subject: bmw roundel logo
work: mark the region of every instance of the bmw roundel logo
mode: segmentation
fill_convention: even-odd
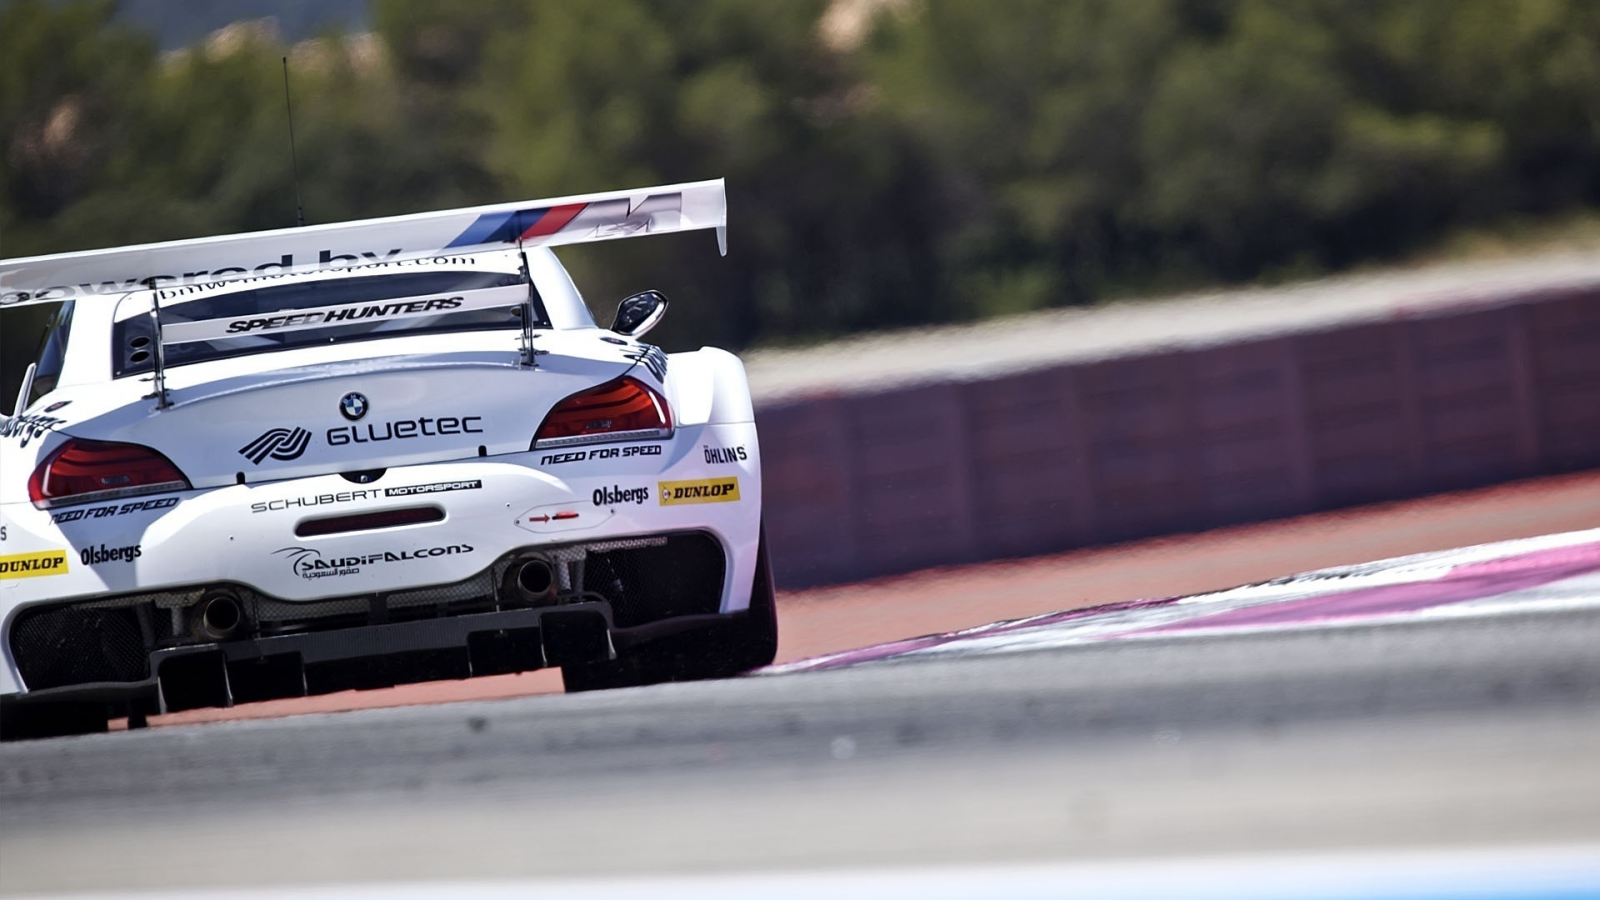
[[[350,392],[343,396],[339,404],[340,413],[348,420],[353,421],[358,420],[364,416],[368,410],[369,406],[367,398],[363,394],[356,392]]]

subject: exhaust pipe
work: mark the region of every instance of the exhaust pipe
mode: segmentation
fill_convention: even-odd
[[[195,630],[198,636],[210,640],[223,640],[235,634],[245,623],[244,609],[237,597],[230,593],[220,592],[204,596],[196,606]]]
[[[550,560],[543,557],[533,557],[513,565],[511,572],[510,585],[514,594],[523,601],[534,606],[550,605],[556,602],[558,584],[555,570]]]

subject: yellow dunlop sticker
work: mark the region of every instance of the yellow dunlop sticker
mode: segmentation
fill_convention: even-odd
[[[658,483],[659,491],[660,505],[674,505],[696,503],[729,502],[741,499],[737,477],[724,477],[711,479],[663,482]]]
[[[68,571],[67,553],[62,550],[53,550],[40,552],[0,556],[0,579],[15,579],[63,574]]]

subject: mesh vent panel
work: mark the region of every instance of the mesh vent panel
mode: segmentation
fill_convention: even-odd
[[[149,670],[143,634],[135,608],[89,608],[69,606],[26,610],[19,614],[11,630],[11,647],[20,673],[28,688],[34,690],[84,683],[139,681],[149,676]]]
[[[702,533],[670,535],[662,545],[587,554],[584,570],[583,590],[600,594],[612,603],[614,623],[619,627],[631,627],[675,616],[718,613],[720,606],[726,561],[721,547],[712,536]]]

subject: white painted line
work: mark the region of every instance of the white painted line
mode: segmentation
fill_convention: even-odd
[[[1324,616],[1315,613],[1294,621],[1218,622],[1215,627],[1194,626],[1163,631],[1159,629],[1222,614],[1267,609],[1275,605],[1333,597],[1358,591],[1447,581],[1464,566],[1485,566],[1505,559],[1510,572],[1547,570],[1553,561],[1543,558],[1518,559],[1571,548],[1579,555],[1600,548],[1600,528],[1425,553],[1325,569],[1209,593],[1097,611],[1091,609],[1036,616],[801,660],[761,670],[762,675],[786,674],[841,666],[1042,650],[1113,640],[1170,640],[1218,635],[1349,627],[1446,617],[1486,616],[1544,609],[1571,609],[1600,605],[1600,586],[1582,576],[1475,598],[1465,585],[1462,600],[1444,599],[1408,610],[1355,610]]]
[[[1600,897],[1600,843],[1529,848],[1481,848],[1440,851],[1352,852],[1289,856],[1251,856],[1082,863],[1051,863],[847,871],[805,871],[683,876],[440,882],[236,890],[227,889],[74,895],[79,900],[123,898],[146,900],[262,900],[289,897],[305,900],[512,900],[653,898],[657,900],[814,900],[818,898],[871,898],[875,900],[1040,900],[1077,897],[1098,900],[1447,900],[1569,900]]]

